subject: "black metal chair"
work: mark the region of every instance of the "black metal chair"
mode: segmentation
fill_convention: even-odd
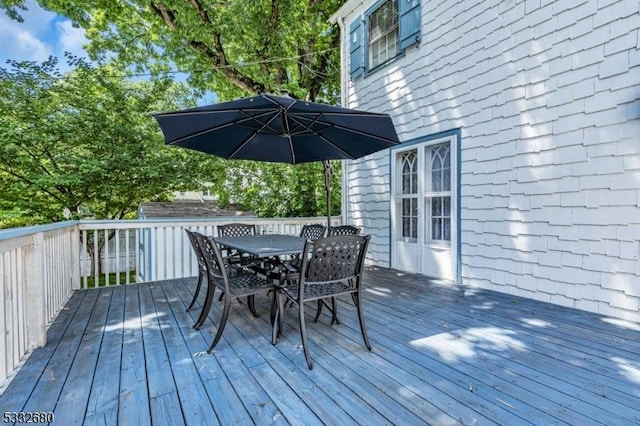
[[[197,239],[207,266],[208,280],[208,289],[203,310],[208,312],[211,306],[213,299],[213,289],[218,286],[223,292],[223,309],[221,318],[213,341],[206,352],[210,353],[218,343],[221,337],[226,324],[233,300],[246,296],[253,296],[258,293],[265,292],[273,288],[273,284],[268,280],[255,274],[236,268],[230,274],[228,269],[234,267],[225,263],[222,256],[221,251],[213,237],[195,233]]]
[[[315,240],[324,237],[326,228],[324,225],[318,224],[308,224],[303,226],[299,236],[308,240]],[[300,255],[294,255],[289,262],[287,262],[286,268],[291,272],[296,273],[300,270]]]
[[[218,236],[223,237],[245,236],[256,235],[256,228],[254,224],[232,223],[231,224],[219,225],[217,227]],[[246,254],[238,253],[237,251],[224,249],[222,252],[223,256],[227,264],[241,264],[250,259]]]
[[[307,341],[304,310],[305,302],[337,297],[343,295],[350,295],[356,307],[363,340],[367,349],[371,349],[365,326],[361,300],[362,278],[364,260],[370,236],[343,235],[329,237],[306,242],[302,257],[309,260],[303,263],[297,280],[286,286],[276,288],[277,306],[272,332],[272,343],[275,344],[283,326],[284,305],[286,300],[292,302],[298,309],[299,324],[304,353],[309,370],[313,368]]]
[[[360,235],[361,228],[350,225],[342,225],[338,226],[329,226],[327,232],[327,236],[348,235]],[[317,304],[317,308],[316,315],[313,321],[317,322],[322,312],[323,306],[327,305],[327,307],[331,312],[331,324],[338,323],[339,325],[339,320],[337,316],[337,310],[335,298],[331,298],[331,306],[329,306],[325,300],[318,300]]]
[[[256,235],[256,228],[254,224],[230,223],[232,224],[218,225],[217,227],[218,235],[222,237],[243,236],[252,235]]]
[[[342,235],[359,235],[361,231],[361,228],[355,226],[349,225],[342,225],[338,226],[330,226],[328,229],[327,236]]]
[[[198,297],[201,290],[203,278],[207,276],[207,266],[195,232],[185,229],[190,242],[197,259],[198,265],[198,279],[195,291],[192,299],[187,309],[188,312],[192,309]],[[198,318],[192,326],[197,329],[204,323],[208,314],[208,309],[202,309]],[[248,306],[251,312],[256,316],[257,316],[253,299],[248,299]],[[215,285],[209,289],[212,293],[211,297],[213,297],[215,293]],[[234,274],[237,274],[238,269],[234,268],[230,272]],[[224,294],[221,294],[219,300],[222,300]]]
[[[207,270],[206,263],[201,251],[198,241],[193,232],[188,229],[185,229],[189,240],[196,257],[198,265],[198,279],[195,292],[193,297],[187,309],[189,312],[194,305],[198,297],[201,287],[203,279],[207,274]]]
[[[303,226],[300,233],[300,237],[310,240],[313,240],[324,237],[326,229],[325,225],[317,224],[308,224]]]

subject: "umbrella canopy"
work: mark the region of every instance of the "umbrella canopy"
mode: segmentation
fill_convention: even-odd
[[[237,159],[296,164],[323,160],[325,166],[325,182],[328,200],[330,171],[328,160],[355,159],[398,144],[399,140],[389,115],[362,111],[297,100],[292,98],[264,94],[254,97],[178,111],[154,114],[164,134],[166,144],[179,146],[215,155],[227,159]]]

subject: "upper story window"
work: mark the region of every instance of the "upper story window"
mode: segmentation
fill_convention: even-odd
[[[421,26],[420,5],[420,0],[381,0],[351,23],[349,28],[350,60],[349,72],[352,78],[356,78],[400,56],[406,48],[419,42]]]
[[[400,53],[398,44],[399,32],[398,6],[397,1],[387,0],[377,9],[369,15],[368,26],[368,35],[369,69],[372,69],[381,64],[394,57]]]

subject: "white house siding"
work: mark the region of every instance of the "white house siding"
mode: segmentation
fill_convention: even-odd
[[[375,2],[350,1],[336,15],[343,28],[343,101],[346,106],[390,113],[403,142],[454,128],[461,128],[461,239],[463,283],[627,319],[640,321],[640,7],[637,0],[421,1],[422,30],[420,47],[408,49],[405,56],[355,82],[348,79],[348,32],[350,22]],[[345,217],[373,235],[371,261],[383,266],[389,266],[389,154],[384,152],[345,166]]]

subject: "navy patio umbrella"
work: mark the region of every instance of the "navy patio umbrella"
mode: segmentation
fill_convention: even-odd
[[[295,164],[317,161],[323,161],[325,173],[328,219],[330,224],[330,179],[331,171],[328,160],[356,159],[400,143],[389,114],[375,113],[298,100],[285,96],[262,94],[258,96],[205,106],[154,115],[165,135],[165,143],[211,154],[224,158]]]

